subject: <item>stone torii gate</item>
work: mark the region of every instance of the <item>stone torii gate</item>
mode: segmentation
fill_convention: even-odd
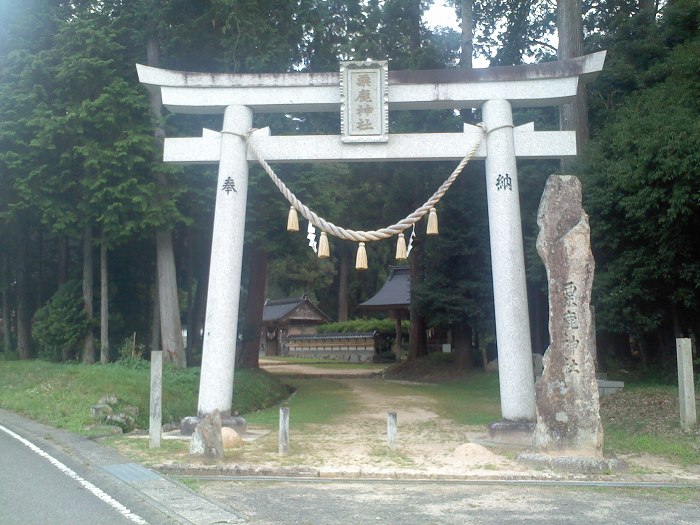
[[[388,110],[420,110],[481,108],[486,137],[476,150],[473,158],[485,160],[502,416],[506,421],[534,421],[535,400],[516,158],[564,158],[576,155],[575,131],[534,131],[534,123],[513,127],[512,108],[556,106],[573,100],[580,82],[589,82],[603,69],[605,51],[569,60],[532,65],[468,70],[388,71],[385,62],[342,63],[340,73],[216,74],[180,72],[137,65],[139,80],[151,90],[160,91],[163,105],[173,112],[191,114],[223,114],[222,132],[204,130],[202,138],[165,138],[164,162],[219,164],[198,410],[199,417],[217,410],[226,415],[231,411],[249,163],[256,160],[243,138],[251,130],[254,113],[342,112],[343,135],[292,136],[271,136],[269,129],[256,131],[249,137],[263,159],[271,163],[316,162],[461,160],[484,133],[484,129],[466,124],[462,133],[388,134]],[[369,71],[377,110],[370,122],[352,114],[353,91],[363,84],[355,75],[360,71]]]

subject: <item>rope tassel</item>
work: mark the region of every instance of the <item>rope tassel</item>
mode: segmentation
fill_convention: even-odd
[[[402,261],[408,258],[407,254],[407,250],[405,238],[403,233],[399,233],[398,236],[395,259]]]
[[[438,235],[438,220],[436,210],[435,208],[431,208],[429,214],[426,235]]]
[[[299,232],[299,225],[298,216],[296,210],[293,206],[290,206],[289,215],[288,213],[287,231],[294,232]]]
[[[357,253],[356,262],[356,270],[368,270],[367,256],[364,242],[360,242]]]
[[[326,259],[330,257],[329,243],[328,238],[326,232],[321,231],[320,236],[318,251],[318,258],[322,259]]]

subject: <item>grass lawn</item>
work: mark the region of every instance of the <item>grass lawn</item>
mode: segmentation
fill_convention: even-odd
[[[137,425],[145,430],[148,426],[149,384],[149,368],[133,369],[118,365],[55,364],[42,361],[0,361],[0,407],[19,413],[52,426],[88,435],[93,422],[88,411],[105,394],[116,394],[121,404],[139,407]],[[605,431],[605,449],[618,454],[641,453],[662,456],[679,465],[700,464],[700,428],[684,433],[679,426],[677,387],[627,384],[624,390],[601,400],[601,415]],[[303,432],[306,427],[338,421],[361,408],[348,387],[340,381],[318,378],[298,378],[282,380],[261,370],[235,372],[234,407],[250,424],[276,430],[280,403],[290,407],[296,429]],[[438,401],[434,405],[441,416],[463,425],[483,425],[500,419],[498,375],[476,372],[459,377],[450,370],[443,379],[428,384],[373,380],[372,387],[379,395],[417,396],[424,395]],[[163,422],[178,422],[182,417],[195,414],[199,381],[199,369],[176,370],[166,366],[163,383]]]
[[[114,364],[104,365],[58,364],[37,360],[33,361],[0,361],[0,407],[19,413],[46,424],[78,433],[90,434],[89,427],[95,423],[90,414],[90,407],[98,403],[101,397],[108,394],[116,394],[120,404],[138,407],[137,424],[139,428],[147,429],[150,398],[150,369],[142,367],[135,369]],[[199,383],[199,368],[178,370],[166,366],[163,378],[163,423],[178,423],[183,417],[196,414]],[[236,387],[234,393],[234,409],[242,413],[253,411],[277,402],[289,396],[290,390],[276,378],[259,370],[251,371],[236,371]]]

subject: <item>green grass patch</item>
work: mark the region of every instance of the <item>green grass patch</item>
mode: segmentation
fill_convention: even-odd
[[[398,383],[394,381],[387,382],[377,388],[387,394],[414,395],[419,394],[436,400],[433,408],[441,417],[453,420],[458,423],[468,425],[484,425],[500,419],[500,405],[499,384],[497,374],[481,372],[471,372],[458,379],[449,379],[436,383]]]
[[[90,407],[98,403],[101,397],[108,394],[115,394],[119,400],[118,410],[122,405],[136,406],[140,412],[136,420],[139,428],[148,428],[148,418],[150,398],[150,370],[146,368],[129,368],[117,364],[103,365],[61,364],[38,361],[0,361],[0,407],[19,413],[46,424],[86,435],[90,435],[89,427],[95,423],[90,414]],[[177,369],[165,366],[163,378],[163,422],[179,422],[183,417],[196,414],[199,383],[199,368]],[[273,404],[287,397],[291,391],[276,378],[260,370],[240,370],[235,374],[234,410],[245,413]]]
[[[635,384],[626,386],[623,390],[601,399],[601,417],[604,425],[606,450],[619,453],[641,453],[665,457],[672,462],[684,465],[700,464],[700,428],[696,427],[691,432],[683,432],[680,427],[680,413],[677,387],[666,385],[647,385]]]
[[[290,424],[299,430],[308,425],[331,423],[335,420],[351,412],[356,406],[349,388],[338,381],[314,378],[289,380],[288,383],[296,390],[294,395],[283,404],[290,408]],[[279,406],[248,414],[246,418],[249,423],[275,428],[279,421]]]
[[[608,426],[605,430],[605,437],[606,449],[621,451],[628,453],[641,453],[665,457],[682,465],[696,465],[700,463],[700,452],[697,448],[697,442],[694,436],[684,439],[683,437],[645,434],[614,426]]]
[[[437,410],[440,416],[450,419],[461,424],[470,425],[484,425],[501,419],[498,375],[482,372],[473,372],[460,379],[446,381],[433,386],[418,386],[416,390],[427,389],[437,401]]]

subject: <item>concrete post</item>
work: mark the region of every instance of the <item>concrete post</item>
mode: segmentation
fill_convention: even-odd
[[[207,302],[198,406],[198,416],[204,416],[218,409],[222,416],[230,416],[232,400],[239,300],[248,180],[247,145],[240,136],[249,131],[252,125],[252,110],[244,106],[228,106],[224,113],[219,170],[217,185],[209,283]]]
[[[280,407],[279,416],[279,454],[280,456],[288,454],[289,448],[289,407]]]
[[[689,431],[697,424],[697,420],[695,396],[691,342],[690,338],[680,338],[676,339],[677,353],[678,378],[680,409],[680,422],[681,428],[685,431]]]
[[[150,437],[149,448],[160,448],[161,441],[162,419],[162,381],[163,355],[163,351],[151,351],[150,380],[150,408],[149,435]]]
[[[389,450],[392,451],[396,449],[397,435],[397,412],[389,412],[387,415],[387,445]]]
[[[487,133],[486,180],[495,310],[502,418],[514,421],[535,420],[535,400],[530,332],[525,273],[518,184],[511,105],[507,100],[489,100],[482,105],[483,119]]]

